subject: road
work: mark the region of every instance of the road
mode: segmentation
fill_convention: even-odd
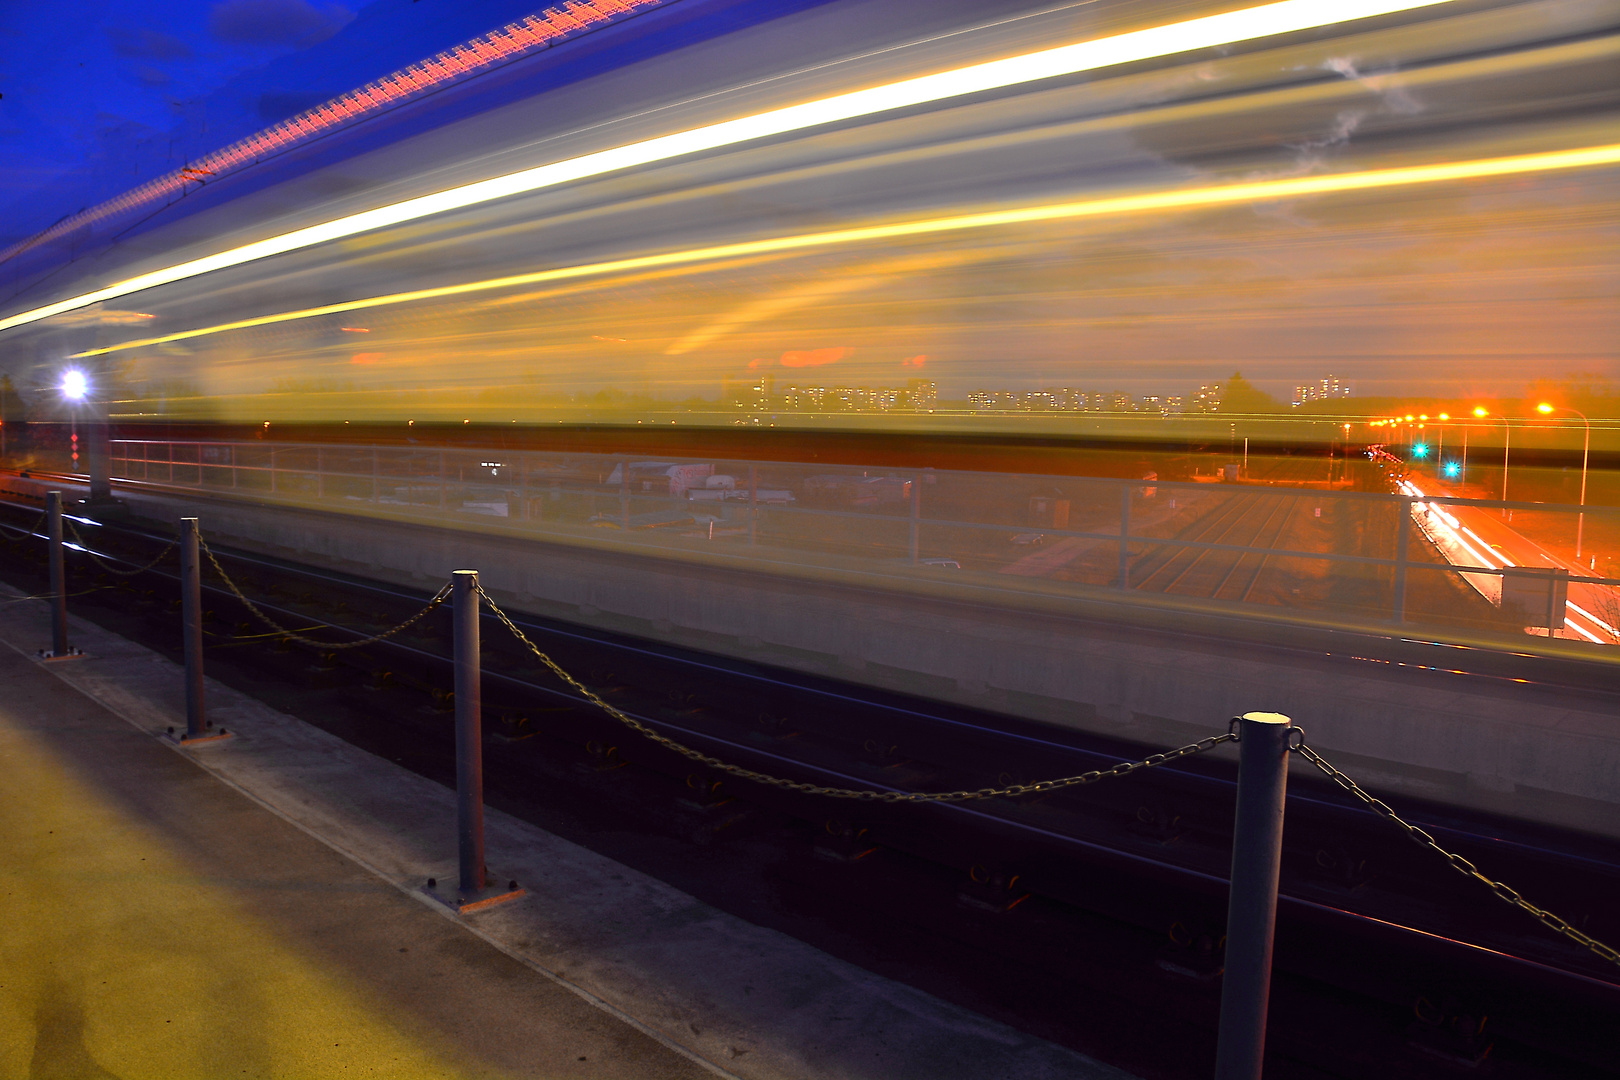
[[[1460,566],[1553,568],[1567,570],[1573,577],[1590,576],[1589,570],[1559,556],[1523,534],[1489,508],[1420,502],[1413,504],[1413,520],[1450,563]],[[1620,643],[1620,593],[1612,586],[1590,583],[1572,583],[1569,588],[1565,627],[1555,632],[1558,637],[1611,645]],[[1402,480],[1398,486],[1403,493],[1420,497],[1457,497],[1449,487],[1424,477]],[[1462,578],[1494,604],[1501,604],[1502,582],[1500,575],[1466,574]]]

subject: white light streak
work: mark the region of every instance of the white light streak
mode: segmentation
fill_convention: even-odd
[[[1620,630],[1589,612],[1572,601],[1566,601],[1566,606],[1612,635],[1620,637]]]
[[[949,99],[1129,63],[1434,6],[1453,0],[1285,0],[1275,3],[1135,31],[904,80],[699,127],[524,170],[357,213],[133,277],[87,293],[0,319],[1,331],[139,291],[342,238],[557,185],[769,137]]]
[[[1607,644],[1598,637],[1591,633],[1574,621],[1566,620],[1566,626],[1575,631],[1594,643],[1599,644]]]

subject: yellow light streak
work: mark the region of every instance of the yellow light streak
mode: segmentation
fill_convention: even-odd
[[[771,255],[877,240],[895,239],[993,227],[1155,211],[1171,211],[1306,196],[1620,164],[1620,143],[1589,148],[1431,165],[1399,167],[1340,174],[1261,181],[1100,198],[915,221],[858,227],[710,246],[556,268],[474,282],[409,291],[272,314],[108,346],[73,354],[73,358],[89,357],[229,331],[389,305],[613,273],[750,256]]]
[[[0,332],[131,293],[369,231],[604,174],[818,126],[1077,73],[1438,5],[1453,0],[1283,0],[1275,3],[1144,29],[917,77],[695,128],[496,177],[339,218],[133,277],[87,293],[0,319]]]

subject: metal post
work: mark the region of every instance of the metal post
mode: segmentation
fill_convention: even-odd
[[[52,655],[60,657],[68,654],[67,615],[63,542],[62,497],[61,491],[48,491],[47,496],[50,589],[52,597]]]
[[[748,542],[751,546],[756,544],[757,530],[758,476],[756,464],[749,464],[749,511]]]
[[[918,473],[913,476],[911,487],[911,499],[909,533],[909,554],[910,560],[914,565],[919,561],[921,496],[922,474]]]
[[[630,461],[626,458],[621,464],[620,507],[621,531],[628,533],[629,528],[630,506]]]
[[[202,606],[200,584],[198,518],[183,516],[180,520],[180,543],[183,637],[185,664],[186,737],[190,739],[201,738],[206,734],[203,658]]]
[[[1283,828],[1291,719],[1280,713],[1249,712],[1237,720],[1240,758],[1222,995],[1219,1019],[1215,1080],[1260,1080],[1262,1070]]]
[[[519,454],[518,458],[519,478],[519,491],[520,511],[518,517],[523,520],[528,520],[530,516],[530,498],[529,493],[528,458],[526,454]]]
[[[1119,589],[1124,591],[1129,589],[1129,524],[1132,488],[1128,484],[1121,487],[1121,516],[1118,558],[1119,562]]]
[[[1404,622],[1404,607],[1406,595],[1406,583],[1408,540],[1412,503],[1411,498],[1401,497],[1398,502],[1399,518],[1397,525],[1396,550],[1396,560],[1393,597],[1393,617],[1396,622]]]
[[[87,501],[92,504],[106,503],[112,500],[109,469],[110,445],[110,426],[106,421],[97,419],[85,424],[87,438],[86,449],[89,489]]]
[[[457,569],[453,574],[453,636],[459,874],[460,888],[466,894],[481,890],[485,883],[484,830],[482,788],[481,696],[478,571]]]
[[[1504,416],[1504,459],[1502,485],[1502,501],[1506,503],[1508,496],[1508,479],[1510,436],[1510,426],[1508,420]],[[1503,508],[1503,512],[1509,521],[1513,520],[1511,509]]]

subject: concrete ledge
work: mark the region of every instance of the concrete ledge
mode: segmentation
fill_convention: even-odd
[[[1357,763],[1366,781],[1387,790],[1620,839],[1620,692],[1574,692],[1505,677],[1471,676],[1378,658],[1327,653],[1300,629],[1276,628],[1270,644],[1224,637],[1189,618],[1179,633],[1174,613],[1155,612],[1151,626],[1107,616],[1108,608],[1010,589],[999,593],[924,577],[900,584],[874,575],[799,567],[790,574],[716,561],[684,561],[605,542],[600,547],[542,541],[472,528],[454,529],[318,511],[144,495],[128,496],[135,513],[166,524],[182,513],[200,515],[205,533],[226,543],[286,558],[350,567],[357,573],[410,586],[445,579],[454,568],[477,566],[485,586],[504,603],[540,615],[971,706],[1005,711],[1061,726],[1159,746],[1180,744],[1222,727],[1228,716],[1259,709],[1286,713],[1305,728],[1313,745],[1329,756]]]

